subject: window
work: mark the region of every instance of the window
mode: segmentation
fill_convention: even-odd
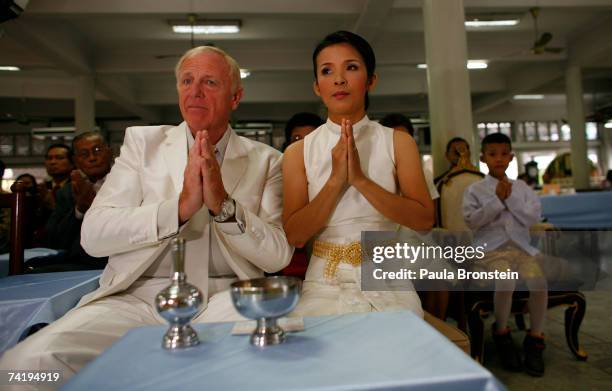
[[[537,129],[538,139],[541,141],[549,141],[550,137],[548,127],[548,123],[546,122],[537,122]]]
[[[586,125],[586,136],[587,140],[596,140],[598,137],[598,133],[597,124],[593,122],[587,122]]]
[[[565,141],[570,140],[571,138],[569,125],[565,124],[564,123],[561,127],[561,131],[562,135],[561,139]]]
[[[535,141],[537,140],[536,133],[536,123],[534,122],[526,122],[524,123],[525,141]]]
[[[558,123],[556,122],[550,122],[550,128],[549,126],[550,134],[550,140],[553,141],[559,141],[560,138],[559,131]]]

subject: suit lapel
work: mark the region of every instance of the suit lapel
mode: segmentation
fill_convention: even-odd
[[[184,122],[177,126],[170,128],[166,133],[166,138],[163,144],[163,156],[166,162],[169,174],[173,182],[177,195],[181,192],[183,184],[183,176],[187,161],[188,152],[186,131],[188,131],[187,124]]]
[[[241,179],[244,175],[246,171],[248,163],[248,157],[247,152],[240,137],[229,127],[230,137],[221,168],[221,174],[225,188],[228,194],[232,195]]]

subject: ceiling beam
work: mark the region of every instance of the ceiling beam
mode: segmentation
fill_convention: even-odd
[[[33,51],[57,66],[61,70],[72,76],[90,76],[95,78],[95,71],[91,63],[87,42],[77,37],[81,36],[64,24],[30,20],[26,17],[5,23],[6,34],[29,50]],[[152,110],[138,105],[127,90],[127,83],[114,83],[101,79],[96,82],[96,89],[127,111],[133,115],[137,115],[147,120],[155,121],[160,117]]]
[[[612,40],[602,38],[612,36],[612,17],[597,17],[595,21],[591,21],[582,32],[568,39],[567,46],[567,62],[563,62],[533,65],[511,72],[507,80],[508,90],[478,99],[473,102],[473,110],[475,114],[481,113],[509,100],[514,95],[533,91],[562,77],[567,64],[572,64],[584,67],[592,64],[603,57],[610,56],[612,52]]]
[[[568,38],[568,61],[571,65],[586,66],[590,65],[603,58],[608,57],[612,54],[612,38],[612,17],[608,17],[600,18],[592,23],[589,23],[588,28],[578,36]]]
[[[130,113],[138,116],[144,120],[152,123],[156,123],[160,122],[160,117],[159,113],[143,106],[137,103],[134,94],[134,90],[128,80],[122,77],[98,77],[96,80],[96,88],[109,99]]]
[[[495,107],[509,100],[516,94],[527,93],[555,80],[562,77],[565,66],[565,63],[553,63],[549,64],[540,64],[527,66],[511,73],[512,75],[506,82],[507,88],[505,91],[491,94],[473,101],[473,114],[479,114]]]
[[[370,42],[373,42],[380,27],[381,26],[391,10],[394,0],[366,0],[363,5],[363,7],[358,18],[353,27],[352,31],[355,33],[360,35]]]
[[[26,13],[41,15],[51,14],[56,15],[73,15],[77,14],[88,15],[103,14],[107,15],[118,14],[162,14],[185,15],[192,13],[211,15],[218,14],[321,14],[325,15],[336,14],[356,14],[360,12],[363,0],[358,1],[352,0],[294,0],[288,1],[280,0],[234,0],[230,1],[208,0],[200,0],[196,1],[188,0],[159,1],[143,0],[75,0],[69,1],[47,0],[31,1],[27,8]]]
[[[506,0],[464,0],[464,6],[467,8],[488,8],[492,9],[499,8],[507,9],[514,8],[521,8],[525,10],[537,5],[542,8],[554,7],[559,8],[601,8],[612,9],[612,5],[609,0],[538,0],[537,2],[533,0],[514,0],[510,1]],[[422,0],[396,0],[394,4],[394,8],[402,8],[406,9],[415,8],[420,8],[422,5]]]

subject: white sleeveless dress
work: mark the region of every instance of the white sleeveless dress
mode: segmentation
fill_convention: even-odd
[[[292,316],[318,316],[357,312],[404,310],[412,310],[418,315],[423,316],[419,298],[415,291],[361,291],[361,267],[340,262],[333,279],[324,276],[327,260],[312,254],[303,286],[302,296]],[[313,239],[341,245],[360,241],[362,231],[397,231],[399,226],[378,212],[352,185],[342,195],[325,228]],[[364,174],[389,192],[398,193],[393,143],[393,130],[370,120],[366,116],[352,127]],[[340,136],[340,126],[329,120],[304,138],[304,161],[308,186],[309,201],[313,199],[323,187],[330,176],[332,167],[331,150],[337,143]]]

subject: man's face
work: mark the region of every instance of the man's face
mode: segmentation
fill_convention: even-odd
[[[491,144],[486,144],[481,155],[481,161],[485,163],[488,167],[490,175],[496,178],[501,178],[505,176],[505,172],[509,164],[512,160],[514,156],[512,152],[509,144],[503,143],[493,143]]]
[[[45,162],[45,166],[47,173],[51,176],[57,176],[68,175],[72,171],[74,167],[72,163],[68,157],[68,152],[65,148],[57,147],[49,150],[46,156]]]
[[[451,143],[450,147],[446,153],[446,157],[453,167],[457,165],[462,154],[469,154],[469,145],[463,141],[459,140]]]
[[[77,168],[81,170],[87,177],[99,179],[105,176],[110,171],[111,159],[111,150],[99,137],[93,136],[95,137],[89,137],[79,140],[75,145],[75,161]]]
[[[179,97],[179,103],[181,114],[193,133],[205,129],[210,133],[212,141],[216,142],[223,134],[227,127],[231,112],[237,108],[242,94],[241,88],[234,92],[232,90],[232,81],[230,75],[230,67],[223,56],[214,52],[206,52],[196,55],[184,61],[178,75],[177,86]]]

